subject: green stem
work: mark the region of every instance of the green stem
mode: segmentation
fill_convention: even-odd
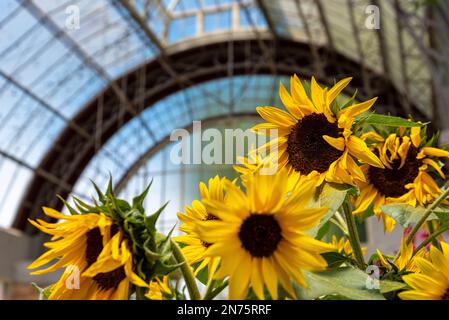
[[[136,300],[149,300],[145,297],[145,293],[143,292],[143,288],[139,287],[136,286]]]
[[[434,226],[433,221],[427,221],[428,231],[429,229],[429,235],[435,233],[435,229]],[[441,247],[439,243],[436,238],[432,238],[432,244],[439,249],[441,249]]]
[[[448,197],[449,193],[449,188],[447,188],[431,205],[427,207],[422,217],[414,227],[410,233],[406,241],[407,245],[411,243],[414,237],[421,227],[425,222],[435,208],[444,200]]]
[[[228,280],[225,280],[217,287],[213,290],[212,290],[208,293],[206,293],[203,299],[204,300],[211,300],[213,299],[220,293],[228,286]]]
[[[214,275],[216,271],[217,268],[216,265],[214,270],[212,270],[212,274],[210,274],[206,288],[205,295],[204,293],[203,300],[207,300],[206,297],[208,297],[210,295],[214,288],[214,286],[216,282],[213,278]]]
[[[355,220],[349,205],[346,200],[343,204],[343,209],[347,224],[349,235],[349,240],[354,253],[355,258],[360,269],[363,270],[365,269],[365,263],[358,233],[356,226]]]
[[[449,230],[449,226],[446,226],[433,233],[417,247],[414,251],[413,255],[414,255],[420,251],[420,250],[426,246],[431,242],[432,242],[437,239],[435,238],[437,237],[443,233]]]
[[[171,244],[173,249],[173,255],[178,263],[183,263],[180,268],[187,286],[190,296],[191,300],[200,300],[201,296],[199,292],[193,272],[179,246],[175,241],[171,240]]]

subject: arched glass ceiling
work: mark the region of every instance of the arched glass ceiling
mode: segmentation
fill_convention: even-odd
[[[264,21],[258,9],[248,1],[242,2],[242,6],[236,5],[237,1],[222,0],[210,1],[131,1],[136,10],[144,10],[152,29],[161,39],[164,47],[158,47],[159,41],[149,41],[118,1],[97,0],[93,1],[85,0],[1,0],[0,5],[0,179],[0,226],[9,226],[28,183],[49,147],[78,111],[100,91],[120,75],[160,53],[161,49],[175,42],[200,34],[200,29],[195,26],[194,33],[186,33],[191,27],[191,18],[195,17],[195,24],[202,25],[201,34],[241,30],[248,30],[257,26],[264,27]],[[68,26],[74,6],[80,13],[79,28]],[[243,16],[242,10],[251,14]],[[252,16],[250,25],[247,18]]]
[[[282,37],[309,43],[311,57],[319,68],[321,58],[316,52],[316,47],[324,45],[357,61],[362,68],[358,77],[365,78],[364,68],[373,69],[390,77],[408,100],[416,100],[424,113],[431,114],[429,72],[409,28],[398,22],[399,12],[412,12],[418,19],[424,15],[424,8],[413,8],[414,1],[402,0],[374,1],[380,8],[381,28],[378,32],[365,28],[366,8],[371,3],[367,0],[253,0],[1,0],[0,5],[0,178],[0,225],[9,225],[28,183],[48,149],[77,112],[99,92],[127,71],[170,50],[171,46],[193,38],[207,38],[211,35],[221,34],[230,39],[240,32],[251,32],[256,39],[261,37],[260,31],[270,30],[272,38]],[[129,163],[119,154],[110,153],[118,147],[111,142],[102,149],[77,185],[76,192],[84,194],[83,184],[87,177],[105,177],[110,166],[112,172],[124,172]],[[66,11],[69,6],[77,8],[80,14],[80,26],[74,28],[67,24],[73,11]],[[418,21],[412,27],[426,46],[430,43],[422,24]],[[129,154],[133,151],[126,145],[119,147]],[[182,99],[188,99],[186,94],[181,94]],[[137,143],[135,148],[146,148]],[[160,120],[165,121],[163,111]],[[150,125],[158,126],[148,119]]]
[[[255,106],[272,104],[281,105],[277,95],[277,89],[280,81],[286,83],[288,79],[280,77],[264,76],[237,76],[229,78],[224,78],[207,82],[174,94],[160,101],[150,108],[146,109],[142,114],[142,118],[150,127],[155,134],[157,142],[149,139],[142,128],[142,122],[135,118],[119,130],[105,145],[90,162],[88,166],[74,188],[74,193],[84,197],[93,195],[95,191],[92,187],[90,180],[96,181],[100,186],[106,186],[110,171],[117,182],[136,161],[147,151],[168,136],[174,129],[187,127],[195,121],[222,117],[232,119],[233,115],[244,114],[255,114]],[[219,93],[220,101],[215,97],[203,94],[205,91]],[[120,161],[112,161],[106,150],[113,152]]]
[[[309,43],[313,46],[327,46],[361,64],[361,77],[364,77],[364,68],[368,68],[387,75],[399,89],[410,99],[416,102],[425,115],[431,116],[432,94],[431,88],[430,73],[422,53],[419,48],[420,44],[416,42],[411,33],[412,31],[426,47],[430,47],[430,41],[427,32],[427,26],[422,18],[426,15],[426,6],[420,5],[421,1],[405,0],[331,0],[281,0],[277,1],[265,0],[259,0],[273,32],[280,36],[291,38]],[[370,29],[370,18],[374,12],[372,6],[378,7],[379,29]],[[411,14],[405,22],[412,30],[399,23],[401,14]],[[313,56],[313,47],[311,52]]]

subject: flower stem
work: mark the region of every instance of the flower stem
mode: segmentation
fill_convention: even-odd
[[[211,300],[214,298],[225,289],[228,285],[228,280],[225,280],[213,290],[212,290],[208,293],[206,293],[203,299],[204,300]]]
[[[214,276],[217,269],[217,266],[212,263],[212,266],[213,270],[210,270],[209,278],[207,283],[206,290],[202,299],[204,300],[208,300],[207,297],[209,297],[212,291],[214,290],[216,282],[214,279]]]
[[[426,246],[431,242],[432,242],[437,239],[435,238],[437,237],[443,233],[449,230],[449,226],[446,226],[429,235],[427,239],[422,242],[414,251],[413,255],[414,255],[420,251],[420,250]]]
[[[178,263],[183,263],[180,268],[187,286],[190,296],[191,300],[200,300],[201,296],[199,292],[193,272],[179,246],[175,241],[171,240],[171,244],[173,249],[173,255]]]
[[[143,291],[143,288],[139,287],[136,286],[136,300],[147,300]]]
[[[363,270],[365,269],[365,263],[362,251],[359,237],[354,217],[349,205],[346,200],[343,204],[343,209],[347,224],[349,235],[349,240],[354,253],[355,258],[360,269]]]
[[[433,221],[427,221],[427,224],[429,232],[429,238],[431,234],[435,233],[435,229],[434,226]],[[441,249],[440,243],[438,242],[436,238],[432,238],[431,240],[433,245],[439,249]]]
[[[425,222],[435,208],[444,200],[448,197],[449,193],[449,188],[448,188],[442,192],[440,196],[429,206],[426,209],[422,217],[414,227],[407,238],[406,243],[407,245],[411,243],[414,237],[421,227]]]

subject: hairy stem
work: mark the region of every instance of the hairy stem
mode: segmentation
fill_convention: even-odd
[[[194,274],[183,253],[180,247],[175,241],[171,240],[171,244],[173,249],[173,255],[178,263],[183,263],[180,268],[188,290],[192,300],[200,300],[201,298],[195,278]]]
[[[349,240],[354,253],[355,258],[359,268],[364,271],[365,267],[365,263],[358,233],[356,226],[355,220],[349,205],[346,200],[343,204],[343,209],[347,224],[349,235]]]

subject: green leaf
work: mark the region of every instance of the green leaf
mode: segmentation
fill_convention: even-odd
[[[153,180],[150,181],[150,182],[143,192],[139,195],[133,198],[133,203],[132,207],[140,211],[140,212],[144,212],[143,203],[143,202],[146,197],[151,186],[153,182]]]
[[[426,209],[422,207],[415,207],[405,204],[400,203],[398,204],[393,204],[385,205],[381,206],[382,211],[394,219],[400,224],[404,227],[408,227],[417,223],[422,217]],[[426,221],[438,219],[438,217],[432,212]]]
[[[324,236],[329,233],[330,227],[330,223],[328,220],[318,231],[315,237],[318,241],[319,240],[323,239]]]
[[[389,126],[396,127],[420,127],[424,125],[424,124],[411,121],[408,120],[403,118],[392,116],[383,115],[375,114],[371,114],[365,118],[364,121],[366,124],[377,125]]]
[[[345,186],[326,183],[322,189],[318,198],[313,205],[313,207],[323,207],[328,208],[327,212],[321,220],[318,225],[311,229],[306,232],[309,236],[315,237],[319,231],[326,223],[335,213],[340,207],[344,201],[347,194],[350,188]]]
[[[68,201],[67,203],[64,198],[59,195],[56,196],[63,202],[64,206],[66,206],[69,211],[71,215],[79,215],[79,211],[78,213],[75,208],[73,208],[69,203],[68,205]]]
[[[384,280],[380,281],[380,292],[383,294],[396,291],[403,289],[407,287],[407,284],[400,282],[387,280]]]
[[[304,272],[304,275],[309,286],[310,287],[306,289],[295,284],[295,288],[298,298],[308,300],[317,299],[324,296],[336,295],[348,298],[354,300],[385,300],[379,290],[371,289],[370,291],[366,286],[369,276],[361,270],[351,267],[338,268],[340,269],[328,270],[320,273]]]
[[[325,259],[328,264],[328,268],[335,268],[339,267],[344,263],[348,261],[348,258],[341,254],[337,252],[326,252],[328,253],[323,253],[322,255]]]
[[[145,223],[148,229],[149,228],[151,230],[155,230],[155,226],[158,219],[163,210],[165,209],[168,204],[168,202],[166,203],[154,213],[151,215],[145,218]]]
[[[43,288],[39,287],[35,282],[31,283],[31,284],[34,289],[36,289],[39,294],[39,300],[48,300],[51,293],[51,290],[52,286],[50,286]]]
[[[101,191],[94,181],[92,180],[90,180],[94,187],[96,191],[99,201],[104,204],[106,201],[106,197]]]
[[[208,266],[206,266],[197,273],[196,277],[202,284],[207,285],[208,281],[208,274],[209,274],[208,270]],[[193,267],[195,271],[198,266],[199,266],[201,262],[197,262]]]
[[[355,101],[356,96],[358,92],[358,90],[356,89],[352,97],[349,99],[347,101],[344,105],[340,107],[340,110],[342,110],[353,105]]]

